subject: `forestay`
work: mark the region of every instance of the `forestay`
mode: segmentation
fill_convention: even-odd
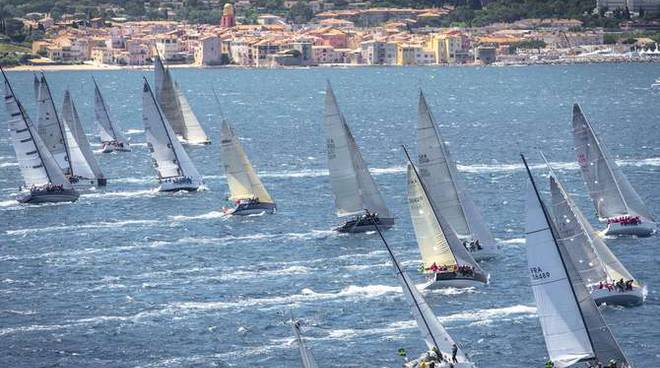
[[[408,198],[409,208],[417,241],[425,268],[429,267],[434,263],[439,266],[466,265],[474,267],[477,275],[483,274],[479,264],[474,260],[446,220],[438,213],[427,194],[423,185],[413,166],[409,164],[407,169],[408,189]]]
[[[380,235],[387,249],[391,261],[397,278],[401,285],[404,295],[427,346],[430,351],[435,346],[442,352],[447,353],[451,352],[453,347],[456,343],[438,320],[432,310],[408,275],[403,269],[391,250],[381,233]],[[459,363],[470,363],[464,352],[459,348],[456,355]]]
[[[160,179],[180,177],[189,177],[195,180],[201,180],[201,177],[187,154],[177,139],[166,118],[159,107],[149,85],[145,79],[143,91],[143,117],[146,138],[154,163],[157,172]]]
[[[65,129],[59,118],[48,84],[44,76],[42,74],[39,85],[39,96],[37,100],[38,110],[38,117],[36,126],[39,135],[49,151],[53,156],[64,174],[68,176],[72,176],[73,172],[70,165],[69,148],[65,136]]]
[[[221,130],[221,157],[230,191],[230,200],[235,201],[245,199],[257,199],[263,203],[272,203],[272,199],[266,190],[247,157],[239,140],[229,123],[223,119]]]
[[[567,367],[581,361],[590,361],[595,359],[601,362],[608,362],[611,358],[618,362],[627,362],[571,260],[567,250],[557,240],[555,226],[539,196],[528,169],[531,185],[528,185],[526,204],[526,239],[528,263],[532,287],[549,356],[557,368]]]
[[[391,215],[362,157],[352,134],[339,108],[330,84],[326,87],[325,108],[325,125],[327,137],[327,152],[330,180],[335,196],[336,211],[338,216],[347,216],[362,213],[366,209],[382,218],[390,218]]]
[[[419,174],[424,180],[438,210],[445,218],[460,237],[478,239],[482,244],[487,245],[495,244],[492,234],[485,224],[482,214],[465,190],[457,171],[456,164],[447,148],[434,120],[432,113],[422,92],[420,91],[418,111],[417,136]]]
[[[300,331],[300,327],[299,322],[293,322],[293,328],[296,340],[299,350],[301,359],[302,367],[305,368],[317,368],[318,365],[310,349],[305,344]]]
[[[110,118],[107,106],[102,95],[99,87],[95,79],[93,79],[95,87],[95,119],[98,126],[99,126],[100,138],[102,142],[110,142],[115,141],[118,143],[123,143],[125,147],[128,146],[128,142],[122,133]]]
[[[63,103],[62,112],[62,116],[71,158],[71,165],[76,175],[88,179],[103,179],[104,176],[94,156],[84,131],[76,108],[71,98],[70,91],[66,89]]]
[[[587,285],[608,280],[612,281],[621,279],[630,280],[635,279],[619,261],[599,236],[574,202],[557,177],[551,173],[550,182],[554,217],[560,242],[562,241],[582,279]],[[640,285],[635,281],[636,285]]]
[[[577,103],[573,108],[573,117],[572,121],[577,160],[589,191],[589,195],[593,202],[599,217],[603,219],[624,215],[639,215],[651,220],[654,219],[639,196],[617,165],[611,158],[606,148],[602,146],[601,142]]]
[[[56,185],[62,185],[64,189],[72,189],[71,185],[65,177],[52,155],[48,150],[22,105],[17,99],[5,75],[5,102],[10,118],[8,125],[11,139],[16,155],[21,173],[24,179],[25,186],[29,188],[33,186],[40,187],[50,183]]]

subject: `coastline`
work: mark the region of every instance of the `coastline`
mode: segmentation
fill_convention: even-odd
[[[623,58],[582,58],[578,59],[537,60],[529,61],[516,61],[510,60],[504,61],[500,61],[490,64],[480,64],[476,63],[466,64],[436,64],[414,65],[393,65],[343,64],[328,64],[297,66],[260,67],[241,65],[208,65],[186,64],[174,64],[168,65],[168,68],[177,69],[298,69],[321,68],[354,68],[377,67],[399,68],[414,67],[438,67],[442,68],[455,67],[496,67],[546,65],[598,64],[645,63],[660,63],[660,58],[639,59]],[[57,71],[112,71],[125,70],[146,71],[153,70],[153,65],[138,65],[126,66],[110,64],[83,63],[83,64],[23,65],[5,68],[5,71],[39,72],[44,71],[52,72]]]

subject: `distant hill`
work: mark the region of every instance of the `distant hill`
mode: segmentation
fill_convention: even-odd
[[[497,22],[511,22],[525,18],[549,18],[553,17],[582,19],[588,25],[613,27],[627,15],[619,13],[614,19],[591,15],[595,6],[596,0],[371,0],[371,7],[409,7],[420,8],[450,5],[457,8],[446,21],[447,24],[456,23],[474,26],[481,26]],[[148,19],[164,19],[168,17],[195,23],[217,23],[222,5],[229,0],[185,0],[182,8],[176,8],[178,2],[170,0],[149,0],[150,7],[145,7],[145,1],[124,0],[2,0],[0,4],[0,18],[19,17],[31,12],[51,13],[55,19],[64,14],[78,13],[89,17],[108,16],[144,17]],[[254,7],[244,11],[248,19],[253,19],[258,12],[266,12],[273,13],[301,21],[307,21],[312,15],[304,1],[290,9],[284,8],[284,0],[253,0]],[[334,0],[335,7],[340,9],[348,5],[347,0]],[[644,15],[650,19],[657,19],[657,15]]]

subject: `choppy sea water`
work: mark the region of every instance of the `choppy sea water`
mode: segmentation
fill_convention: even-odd
[[[325,80],[329,78],[364,156],[398,222],[385,234],[402,262],[421,284],[422,279],[415,271],[420,261],[406,205],[404,158],[399,145],[414,146],[417,93],[422,88],[470,190],[502,247],[500,258],[482,264],[491,274],[491,285],[478,289],[449,289],[425,293],[440,320],[480,367],[539,367],[547,357],[526,270],[522,192],[526,181],[517,155],[520,151],[528,153],[542,187],[547,187],[536,150],[542,148],[593,223],[597,224],[573,157],[570,121],[572,102],[580,102],[603,139],[654,214],[660,214],[660,92],[649,87],[660,74],[657,64],[595,65],[494,68],[391,68],[252,70],[233,69],[173,70],[199,119],[215,141],[212,146],[188,149],[209,189],[200,193],[162,194],[151,191],[157,186],[144,141],[141,123],[141,79],[145,71],[51,72],[46,74],[59,105],[66,87],[70,88],[92,143],[98,142],[93,124],[92,74],[101,84],[113,118],[128,132],[134,150],[130,153],[96,155],[109,180],[108,188],[84,193],[76,204],[20,206],[13,199],[21,180],[7,131],[0,135],[0,367],[218,367],[299,367],[298,355],[287,320],[291,311],[305,322],[304,335],[322,367],[396,367],[402,364],[396,350],[404,346],[412,356],[423,352],[423,344],[379,240],[374,234],[338,235],[329,230],[337,224],[327,175],[322,121]],[[647,284],[650,291],[646,305],[630,309],[607,307],[602,310],[616,337],[636,367],[654,367],[660,362],[659,277],[658,237],[643,239],[608,239],[608,244],[635,276]],[[226,219],[220,214],[227,188],[218,160],[219,112],[210,89],[218,90],[225,115],[233,122],[249,156],[278,205],[277,215]],[[36,119],[31,73],[13,72],[7,74],[31,116]]]

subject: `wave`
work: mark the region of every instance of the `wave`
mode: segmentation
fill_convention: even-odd
[[[3,200],[5,201],[0,201],[0,207],[7,207],[14,206],[18,204],[18,201],[14,200]]]
[[[151,196],[156,196],[159,192],[155,189],[150,189],[146,190],[130,191],[108,192],[103,192],[87,193],[81,194],[81,198],[121,198]]]
[[[144,129],[128,129],[123,133],[126,135],[142,134],[144,133]],[[133,145],[132,143],[131,145]]]
[[[107,228],[113,228],[122,227],[128,225],[149,225],[158,224],[160,221],[152,220],[124,220],[126,221],[106,222],[100,222],[87,224],[69,225],[64,225],[36,228],[29,228],[13,230],[7,230],[5,234],[12,235],[23,235],[33,233],[55,232],[59,231],[84,229]]]
[[[524,244],[526,243],[526,239],[524,238],[512,238],[508,239],[498,239],[498,242],[504,244]]]
[[[207,213],[199,215],[191,216],[178,215],[176,216],[170,216],[168,217],[174,221],[187,221],[203,219],[216,219],[226,217],[226,213],[219,211],[212,211]]]
[[[19,165],[18,163],[12,162],[6,162],[4,163],[0,163],[0,168],[11,167],[18,167]]]

